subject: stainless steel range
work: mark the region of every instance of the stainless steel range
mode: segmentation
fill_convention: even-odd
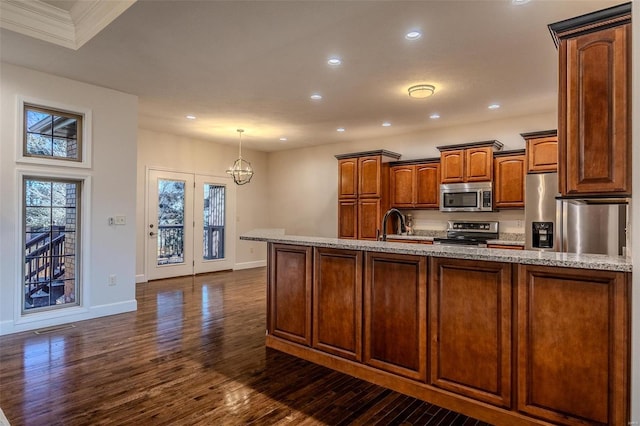
[[[447,238],[434,238],[434,244],[455,245],[486,246],[488,240],[498,239],[498,221],[448,221]]]

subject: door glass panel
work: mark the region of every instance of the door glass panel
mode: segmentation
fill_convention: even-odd
[[[79,265],[77,261],[77,253],[79,253],[79,240],[77,236],[77,228],[79,221],[77,208],[80,195],[80,182],[30,178],[24,178],[23,221],[23,239],[25,247],[23,262],[23,311],[28,312],[79,304],[77,276]]]
[[[158,179],[158,214],[157,265],[184,263],[185,205],[185,181]]]
[[[207,260],[224,258],[225,203],[225,185],[204,184],[204,203],[203,222],[204,226],[203,239],[203,259]]]

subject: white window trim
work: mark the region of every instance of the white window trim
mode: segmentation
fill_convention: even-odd
[[[47,178],[74,179],[82,182],[81,203],[80,215],[81,219],[81,235],[80,270],[78,275],[80,279],[78,292],[80,300],[77,305],[64,308],[32,312],[23,312],[22,291],[15,291],[14,310],[14,325],[45,321],[89,312],[90,288],[88,284],[90,276],[90,241],[91,217],[90,213],[92,185],[90,175],[65,171],[47,169],[19,168],[17,174],[18,187],[16,205],[16,215],[18,219],[16,225],[16,235],[18,235],[18,244],[16,248],[15,278],[22,280],[22,260],[24,251],[23,218],[22,209],[24,192],[23,177],[28,176]]]
[[[92,110],[88,108],[60,103],[51,101],[18,95],[17,98],[17,123],[16,127],[17,131],[16,139],[17,143],[16,152],[16,163],[42,165],[71,167],[76,168],[91,168],[92,150]],[[81,161],[71,161],[54,158],[33,157],[24,155],[24,107],[25,103],[50,109],[63,111],[78,114],[83,116],[82,134],[82,156]]]

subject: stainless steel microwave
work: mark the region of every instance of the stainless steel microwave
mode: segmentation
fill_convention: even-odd
[[[492,211],[492,182],[474,182],[470,183],[462,183],[440,184],[440,211],[447,212],[455,212]]]

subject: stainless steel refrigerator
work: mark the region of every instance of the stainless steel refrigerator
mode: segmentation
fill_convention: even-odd
[[[545,173],[543,174],[528,174],[525,181],[525,248],[531,250],[553,251],[575,253],[605,254],[613,256],[625,255],[628,203],[628,199],[571,199],[561,198],[558,193],[558,180],[557,173]]]
[[[555,240],[556,228],[555,224],[556,218],[556,198],[558,194],[558,178],[557,173],[541,173],[539,174],[527,174],[525,181],[525,249],[531,250],[552,251],[557,251]]]

